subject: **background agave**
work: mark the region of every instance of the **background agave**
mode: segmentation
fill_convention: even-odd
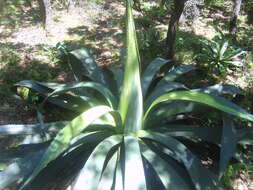
[[[233,47],[229,46],[229,42],[222,36],[215,40],[200,40],[200,41],[202,48],[201,53],[197,54],[196,59],[200,62],[205,64],[203,65],[211,71],[216,72],[223,74],[224,74],[231,69],[238,67],[242,67],[243,66],[243,62],[240,58],[240,56],[244,55],[246,52],[241,49],[242,48],[234,49]]]
[[[81,49],[70,52],[69,57],[69,62],[77,82],[69,84],[44,83],[31,81],[22,81],[16,85],[33,89],[45,98],[40,109],[46,101],[81,114],[71,121],[63,121],[52,123],[44,123],[39,108],[38,115],[40,123],[32,125],[5,125],[0,127],[0,135],[28,135],[16,148],[1,152],[0,161],[10,163],[0,174],[0,189],[3,189],[19,179],[19,189],[47,189],[50,183],[50,189],[63,189],[63,187],[53,187],[52,183],[59,178],[63,186],[74,181],[73,189],[123,189],[127,190],[160,189],[195,189],[199,190],[210,189],[223,189],[218,180],[223,174],[229,161],[235,154],[237,144],[252,144],[253,128],[236,129],[230,115],[246,120],[253,121],[253,116],[240,107],[217,95],[240,93],[237,89],[227,85],[217,85],[202,89],[188,90],[183,84],[173,81],[179,76],[194,69],[194,67],[185,65],[171,68],[163,77],[158,77],[157,72],[169,61],[157,58],[151,63],[140,76],[138,49],[131,5],[131,0],[126,0],[127,22],[127,51],[124,74],[119,70],[114,72],[108,69],[102,69],[96,66],[95,62],[85,49]],[[215,174],[202,165],[198,157],[189,148],[186,142],[201,142],[200,140],[215,144],[220,148],[219,167],[219,172]],[[223,126],[208,127],[197,125],[187,125],[181,121],[182,117],[187,118],[187,113],[198,112],[205,114],[209,109],[219,112],[223,120]]]

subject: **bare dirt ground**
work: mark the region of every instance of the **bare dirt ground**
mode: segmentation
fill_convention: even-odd
[[[117,23],[121,20],[124,13],[124,7],[122,3],[114,1],[102,4],[89,3],[83,0],[83,3],[78,5],[78,7],[70,7],[69,10],[53,10],[53,20],[50,27],[50,29],[47,34],[40,23],[41,22],[33,21],[33,18],[27,18],[26,21],[18,20],[22,24],[18,27],[14,28],[10,28],[9,25],[0,25],[0,45],[14,51],[18,54],[18,58],[20,61],[15,69],[26,69],[30,63],[30,61],[35,59],[42,65],[49,68],[54,74],[53,81],[62,82],[66,81],[66,73],[61,71],[53,64],[48,56],[43,54],[37,47],[49,46],[53,46],[60,42],[71,42],[80,44],[80,45],[89,47],[94,53],[95,58],[98,64],[106,65],[119,61],[120,48],[121,48],[123,44],[121,40],[122,31],[121,26]],[[1,98],[0,103],[0,124],[15,123],[28,123],[36,121],[33,110],[23,110],[25,105],[21,102],[7,96],[3,89],[0,93]],[[4,62],[0,62],[1,73],[7,72],[10,70],[8,65]],[[31,8],[38,11],[38,5],[34,4],[33,3],[32,8],[22,7],[23,11],[31,12]],[[3,49],[0,49],[0,56],[5,56]],[[0,76],[0,84],[5,82]],[[26,79],[25,76],[21,81]],[[14,70],[11,74],[15,74]]]

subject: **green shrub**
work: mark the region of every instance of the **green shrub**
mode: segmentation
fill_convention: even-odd
[[[119,190],[172,189],[187,189],[208,190],[223,189],[218,179],[222,176],[230,160],[236,151],[237,144],[247,144],[252,143],[252,128],[237,129],[233,123],[233,116],[253,122],[253,116],[235,104],[217,95],[238,93],[237,89],[227,85],[218,85],[202,89],[189,90],[182,84],[173,81],[179,76],[195,68],[191,66],[184,65],[168,70],[164,77],[158,76],[157,73],[163,65],[168,64],[168,60],[157,58],[140,74],[138,48],[130,0],[127,0],[127,41],[126,45],[127,49],[124,74],[118,69],[113,71],[108,68],[101,68],[97,66],[92,58],[85,49],[74,50],[69,53],[69,63],[74,74],[77,82],[68,84],[44,83],[32,81],[21,81],[17,85],[29,88],[38,92],[45,98],[38,110],[40,124],[28,125],[5,125],[0,128],[0,135],[32,135],[34,138],[27,139],[16,148],[0,152],[0,161],[13,163],[0,173],[0,190],[19,179],[19,189],[52,189],[49,185],[54,185],[57,180],[63,184],[67,184],[75,179],[74,189],[115,189]],[[200,160],[191,150],[187,142],[191,144],[201,143],[206,141],[215,144],[219,149],[220,157],[218,161],[219,169],[216,174],[202,165]],[[46,101],[80,114],[71,121],[61,121],[53,123],[44,123],[40,111]],[[198,112],[204,115],[209,111],[218,112],[223,121],[223,126],[208,127],[202,126],[200,122],[188,123],[193,120],[190,114]],[[34,137],[39,137],[35,142]],[[61,189],[61,185],[56,187]]]
[[[5,64],[8,65],[13,65],[13,66],[18,64],[21,60],[21,58],[8,47],[1,49],[1,53],[0,62]]]
[[[201,53],[200,53],[195,56],[196,60],[202,64],[206,68],[211,72],[220,74],[225,75],[232,69],[243,66],[243,62],[241,58],[245,53],[246,52],[241,49],[234,49],[231,45],[230,47],[228,41],[223,38],[219,38],[218,40],[200,40],[200,43],[202,47]]]

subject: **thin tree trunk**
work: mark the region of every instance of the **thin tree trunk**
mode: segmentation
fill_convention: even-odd
[[[174,45],[176,37],[176,32],[179,25],[179,21],[184,9],[184,7],[186,0],[174,0],[174,10],[172,15],[170,21],[167,33],[166,44],[166,57],[169,59],[173,59],[174,55]]]
[[[40,11],[41,18],[45,29],[47,31],[49,30],[52,19],[52,13],[50,0],[38,0]]]
[[[232,17],[230,23],[230,32],[233,36],[234,35],[237,33],[237,20],[240,12],[242,0],[234,0],[234,6],[232,14]]]

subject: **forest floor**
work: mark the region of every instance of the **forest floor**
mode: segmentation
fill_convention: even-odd
[[[121,56],[124,39],[123,36],[124,20],[123,16],[125,10],[123,1],[111,0],[104,3],[89,3],[85,2],[77,7],[71,7],[68,11],[60,8],[56,4],[53,13],[53,22],[47,34],[40,23],[38,6],[34,4],[30,7],[24,4],[14,4],[15,1],[9,2],[8,7],[0,16],[0,120],[0,124],[19,123],[32,123],[36,122],[36,111],[33,106],[29,106],[22,101],[15,98],[13,94],[13,84],[21,80],[32,80],[62,82],[69,82],[72,78],[63,65],[60,65],[57,61],[51,47],[56,47],[58,42],[73,43],[87,47],[92,51],[96,61],[100,65],[121,65]],[[211,39],[219,33],[214,29],[214,25],[218,23],[223,30],[230,14],[222,10],[204,9],[200,17],[193,22],[189,21],[181,25],[178,33],[176,45],[176,58],[179,63],[192,64],[196,64],[193,59],[194,53],[192,50],[196,45],[196,41],[200,38]],[[163,56],[163,51],[164,41],[168,23],[168,16],[159,16],[156,8],[149,5],[144,12],[135,12],[138,17],[136,20],[137,28],[140,41],[140,50],[141,54],[145,55],[143,59],[144,65],[153,58],[157,56]],[[228,83],[233,84],[247,92],[245,93],[253,92],[253,69],[252,54],[248,54],[247,61],[248,66],[229,75],[225,78],[218,81],[218,83]],[[253,34],[252,25],[247,25],[245,21],[245,14],[240,17],[241,22],[240,27],[242,30],[239,41],[246,42],[245,46],[253,48]],[[242,173],[240,178],[235,180],[234,189],[249,190],[253,186],[249,179]],[[146,31],[145,35],[139,35],[144,31]]]

